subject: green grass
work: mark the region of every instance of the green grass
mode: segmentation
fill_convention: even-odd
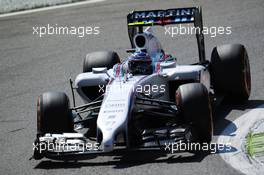
[[[264,132],[260,133],[253,133],[251,132],[247,135],[246,140],[246,148],[247,152],[251,157],[259,154],[263,154],[264,152]]]

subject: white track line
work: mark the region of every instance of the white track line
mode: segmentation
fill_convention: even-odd
[[[222,158],[224,160],[230,165],[236,169],[246,174],[253,175],[255,175],[264,174],[264,172],[263,165],[261,165],[255,162],[250,161],[243,150],[244,150],[244,144],[245,138],[248,133],[255,123],[259,121],[264,119],[264,105],[261,105],[256,108],[251,110],[234,121],[233,122],[233,123],[228,125],[222,133],[217,142],[222,144],[224,143],[225,144],[230,143],[233,148],[238,149],[234,152],[221,153],[220,155]],[[238,130],[234,131],[234,129],[234,124]],[[231,134],[233,135],[231,136],[227,136]]]
[[[104,0],[87,0],[89,1],[85,1],[70,3],[66,4],[56,5],[53,6],[40,8],[27,10],[15,12],[7,13],[4,14],[0,14],[0,18],[5,17],[15,16],[19,15],[28,14],[44,11],[52,10],[57,9],[70,7],[79,6],[81,5],[94,3],[106,1]]]

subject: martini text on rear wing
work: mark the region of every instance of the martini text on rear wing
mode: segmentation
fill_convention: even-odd
[[[129,14],[128,15],[128,25],[131,26],[137,26],[144,25],[142,26],[162,25],[174,24],[185,23],[194,23],[196,10],[199,12],[198,8],[194,7],[189,7],[191,8],[181,8],[162,10],[140,11],[135,11]]]

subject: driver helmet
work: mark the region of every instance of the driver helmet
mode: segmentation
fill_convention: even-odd
[[[145,75],[152,74],[153,72],[152,60],[148,53],[142,51],[138,51],[134,53],[128,58],[128,66],[129,72],[133,74],[134,75]]]

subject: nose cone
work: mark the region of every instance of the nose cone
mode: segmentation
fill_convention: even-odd
[[[115,135],[121,131],[127,131],[127,123],[130,109],[132,105],[134,97],[132,98],[134,95],[133,88],[138,81],[145,76],[135,76],[124,82],[119,79],[114,79],[111,85],[108,85],[109,89],[104,98],[103,104],[101,106],[99,114],[97,120],[97,126],[100,130],[102,134],[103,140],[102,138],[101,148],[106,152],[113,151],[114,147]]]
[[[104,152],[109,152],[113,151],[113,146],[114,148],[113,143],[113,137],[104,137],[102,143],[102,147]]]

